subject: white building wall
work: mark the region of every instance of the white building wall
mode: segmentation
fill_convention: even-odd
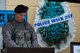
[[[0,0],[0,10],[5,10],[6,9],[5,6],[6,2],[5,4],[5,0]],[[2,34],[2,27],[0,27],[0,52],[2,48],[2,39],[3,41]]]

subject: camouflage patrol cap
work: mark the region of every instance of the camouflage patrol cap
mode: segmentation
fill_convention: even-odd
[[[15,13],[23,13],[27,11],[28,9],[28,7],[21,4],[19,5],[17,5],[15,9],[14,8]]]

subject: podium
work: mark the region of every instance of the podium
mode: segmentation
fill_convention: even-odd
[[[54,48],[24,48],[16,47],[12,47],[14,48],[9,48],[7,49],[7,53],[55,53],[55,52]]]

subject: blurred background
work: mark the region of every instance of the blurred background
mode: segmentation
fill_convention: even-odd
[[[22,4],[28,6],[29,7],[28,14],[28,22],[33,26],[34,25],[34,21],[35,17],[36,9],[37,8],[40,1],[41,0],[0,0],[0,10],[14,10],[14,9],[18,4]],[[74,16],[75,23],[76,27],[76,35],[73,42],[80,42],[80,4],[78,3],[76,3],[68,2],[72,13]],[[2,44],[3,46],[2,42],[3,38],[2,40],[2,33],[1,35],[2,31],[2,27],[0,27],[0,49],[2,49]],[[70,53],[70,45],[68,48],[60,52],[57,53]]]

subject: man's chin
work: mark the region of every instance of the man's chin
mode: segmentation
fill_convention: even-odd
[[[21,22],[25,22],[23,21],[18,21]]]

